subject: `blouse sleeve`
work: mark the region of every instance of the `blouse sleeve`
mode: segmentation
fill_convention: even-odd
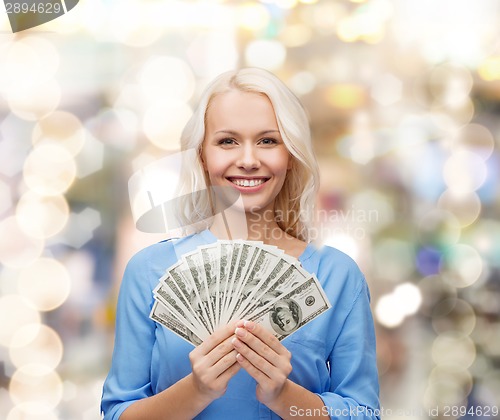
[[[147,252],[141,251],[132,258],[126,267],[119,293],[116,318],[115,343],[110,371],[104,383],[101,404],[101,412],[105,420],[117,420],[125,409],[134,402],[152,395],[150,372],[153,346],[155,341],[155,324],[149,318],[152,301],[151,287],[149,285],[152,275]]]
[[[380,420],[378,375],[376,361],[376,350],[374,326],[370,306],[370,296],[368,287],[363,276],[359,272],[357,286],[352,301],[352,305],[345,318],[329,358],[331,391],[319,394],[323,401],[330,417],[333,419]]]

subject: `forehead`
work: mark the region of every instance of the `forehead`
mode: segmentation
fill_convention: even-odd
[[[223,127],[227,129],[237,129],[239,125],[241,128],[250,127],[270,129],[277,129],[277,124],[274,109],[268,97],[262,94],[250,92],[244,92],[237,90],[232,90],[221,94],[217,95],[211,99],[206,115],[207,128],[215,128]]]

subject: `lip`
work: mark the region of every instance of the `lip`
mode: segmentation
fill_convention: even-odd
[[[243,193],[252,193],[260,191],[265,185],[270,178],[271,177],[259,176],[246,177],[240,176],[231,176],[226,178],[228,181],[234,188]],[[233,180],[265,180],[261,184],[254,186],[240,186],[234,183]]]

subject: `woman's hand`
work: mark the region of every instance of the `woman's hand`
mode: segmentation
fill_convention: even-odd
[[[191,352],[189,356],[192,367],[192,374],[194,385],[200,395],[206,397],[210,401],[218,398],[224,394],[227,388],[228,381],[239,371],[240,367],[236,360],[237,351],[235,351],[232,342],[233,341],[236,322],[232,322],[227,325],[218,329],[212,334],[200,345]]]
[[[269,405],[278,398],[285,388],[288,382],[288,375],[292,372],[291,359],[291,353],[271,333],[261,326],[253,322],[240,320],[236,324],[235,336],[232,340],[232,344],[238,353],[236,359],[241,367],[242,367],[257,381],[256,396],[259,401],[264,404]]]

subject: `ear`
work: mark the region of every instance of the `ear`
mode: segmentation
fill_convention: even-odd
[[[294,159],[292,155],[290,153],[289,156],[287,167],[287,171],[291,169],[292,169],[293,165],[293,161]]]
[[[199,154],[199,158],[202,164],[204,171],[207,171],[207,168],[205,160],[203,154],[203,149],[201,146],[198,153]]]

